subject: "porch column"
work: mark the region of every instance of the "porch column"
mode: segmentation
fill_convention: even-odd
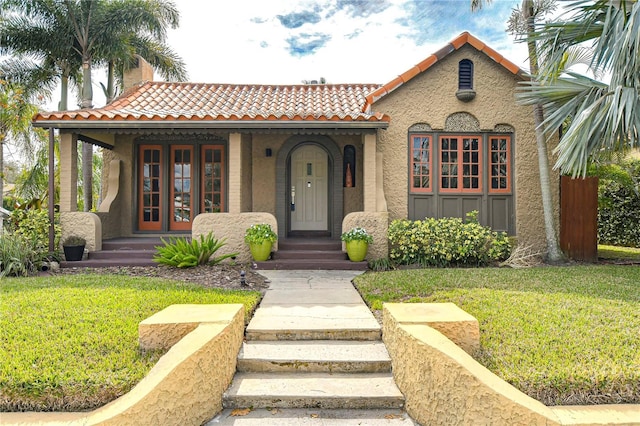
[[[229,136],[229,161],[228,165],[229,169],[228,176],[228,213],[240,213],[242,210],[242,198],[241,194],[242,184],[242,135],[239,133],[231,133]]]
[[[363,142],[363,187],[364,191],[363,195],[364,207],[364,212],[375,212],[377,209],[377,201],[376,178],[376,134],[365,134]]]
[[[77,147],[77,135],[72,133],[60,133],[60,212],[73,212],[77,211],[77,195],[78,173],[77,162],[78,158]]]

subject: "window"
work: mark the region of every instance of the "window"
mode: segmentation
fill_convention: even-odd
[[[412,172],[411,181],[411,192],[432,192],[431,159],[431,141],[432,137],[429,135],[411,135],[411,168]]]
[[[459,89],[463,90],[466,89],[473,89],[473,61],[466,59],[464,59],[459,62]]]
[[[410,133],[410,165],[409,185],[410,193],[488,193],[511,193],[512,167],[511,136],[499,134],[482,134],[460,135],[441,133],[417,133]]]
[[[481,166],[480,160],[481,156],[481,145],[479,136],[447,136],[440,138],[440,166],[441,170],[440,183],[440,190],[444,192],[482,192]]]
[[[511,173],[510,166],[511,165],[510,158],[510,138],[506,136],[490,136],[490,166],[489,191],[493,193],[510,192],[510,177]]]

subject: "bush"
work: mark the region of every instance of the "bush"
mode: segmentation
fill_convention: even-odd
[[[29,238],[21,234],[12,232],[7,230],[0,235],[0,277],[9,276],[22,276],[24,277],[34,275],[41,269],[42,265],[48,258],[48,251],[42,247],[41,242],[36,238]]]
[[[201,235],[199,240],[194,239],[190,242],[185,238],[170,238],[168,242],[162,239],[164,246],[156,247],[157,251],[153,260],[158,263],[180,268],[185,268],[208,264],[213,265],[219,263],[225,259],[237,256],[237,252],[216,257],[212,256],[222,247],[226,244],[224,239],[219,240],[214,238],[212,232],[205,236]]]
[[[490,228],[481,226],[477,221],[477,212],[468,213],[466,223],[458,218],[446,218],[440,219],[428,218],[422,221],[396,220],[391,223],[388,232],[390,247],[390,260],[398,264],[445,267],[454,265],[467,266],[478,266],[507,259],[511,251],[511,243],[505,233],[492,232]]]
[[[0,236],[0,276],[28,276],[36,274],[41,268],[44,262],[57,257],[55,253],[49,253],[48,247],[49,243],[49,225],[48,212],[43,209],[16,209],[11,214],[10,219],[6,222],[7,228],[4,234]],[[56,245],[59,240],[60,234],[59,227],[56,227]]]
[[[598,168],[599,183],[598,238],[600,244],[606,244],[631,247],[640,247],[640,159],[616,165],[609,165]]]

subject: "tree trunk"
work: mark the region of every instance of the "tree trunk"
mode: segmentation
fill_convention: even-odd
[[[83,210],[87,212],[92,210],[92,201],[93,195],[92,186],[93,164],[93,145],[84,142],[82,148],[82,166],[83,188],[83,199],[84,203]],[[83,59],[83,80],[82,91],[81,108],[93,108],[92,99],[91,63],[89,58],[88,59]]]
[[[0,136],[0,207],[3,207],[4,193],[4,163],[3,158],[4,140],[4,136],[2,133]]]
[[[547,260],[551,262],[557,262],[563,260],[563,255],[558,242],[553,210],[553,203],[551,191],[551,184],[549,170],[549,162],[545,135],[542,129],[541,125],[544,120],[543,107],[539,104],[534,107],[534,117],[539,170],[545,229],[545,234],[547,246]],[[526,15],[528,30],[527,41],[530,65],[530,71],[533,76],[537,75],[539,70],[536,44],[532,36],[535,29],[535,23],[534,6],[532,0],[523,0],[522,10]]]

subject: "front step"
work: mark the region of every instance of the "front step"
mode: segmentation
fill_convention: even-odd
[[[235,373],[231,387],[223,394],[223,408],[242,408],[246,407],[261,408],[310,408],[333,409],[369,409],[402,408],[404,404],[404,397],[396,386],[391,373],[343,374],[313,373]]]
[[[363,271],[368,268],[367,262],[352,262],[348,260],[346,253],[342,252],[342,242],[331,238],[305,237],[298,237],[292,238],[288,238],[278,241],[278,251],[273,254],[273,259],[265,262],[257,262],[258,269],[267,270],[350,270]]]
[[[411,426],[416,425],[403,410],[391,409],[363,410],[348,410],[344,409],[336,410],[301,409],[260,409],[252,410],[239,416],[230,409],[226,409],[204,426],[277,426],[294,425],[317,426],[396,426]]]
[[[300,306],[277,306],[261,307],[256,311],[245,332],[245,339],[255,341],[315,340],[381,341],[381,331],[380,326],[364,303],[359,304],[324,306],[320,305]]]
[[[358,341],[246,341],[243,346],[238,357],[237,368],[239,372],[316,372],[339,373],[374,373],[391,371],[391,360],[383,342],[368,341],[364,342]]]

